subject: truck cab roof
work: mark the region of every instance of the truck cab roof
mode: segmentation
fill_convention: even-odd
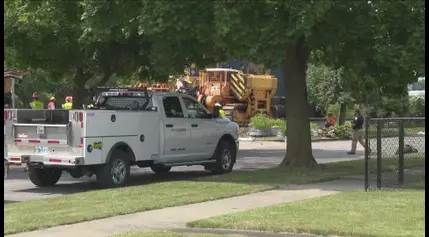
[[[194,97],[182,93],[172,92],[163,92],[147,90],[146,88],[102,88],[98,95],[93,109],[103,109],[126,110],[144,110],[149,109],[152,105],[152,100],[153,96],[172,96],[192,98]]]

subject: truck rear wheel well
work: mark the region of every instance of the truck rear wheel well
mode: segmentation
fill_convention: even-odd
[[[125,153],[127,159],[130,161],[131,165],[134,165],[136,160],[134,152],[128,144],[124,142],[118,142],[112,147],[108,154],[106,163],[108,163],[112,157],[112,156],[116,150],[119,150]]]
[[[236,145],[235,140],[232,135],[228,134],[224,134],[226,135],[223,135],[220,139],[218,144],[223,141],[225,141],[231,144],[231,146],[232,144],[235,150],[234,151],[235,153],[237,149]]]

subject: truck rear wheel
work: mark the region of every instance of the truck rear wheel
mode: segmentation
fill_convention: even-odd
[[[45,168],[41,169],[34,167],[29,166],[31,167],[28,167],[30,181],[35,185],[41,187],[52,186],[56,184],[59,180],[62,174],[62,170],[55,168]]]
[[[160,165],[158,164],[156,164],[151,166],[151,170],[157,174],[161,174],[168,173],[171,169],[172,167]]]
[[[102,187],[107,188],[111,188],[124,186],[126,181],[130,174],[130,165],[128,159],[126,159],[126,154],[122,151],[118,150],[113,153],[111,158],[109,162],[98,169],[96,174],[96,178]]]
[[[235,163],[236,159],[236,155],[235,148],[234,144],[225,140],[221,140],[218,145],[218,146],[214,155],[216,162],[213,166],[209,168],[214,174],[220,174],[227,173],[231,172]]]

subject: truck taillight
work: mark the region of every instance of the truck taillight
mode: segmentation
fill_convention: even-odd
[[[79,112],[79,116],[78,114],[79,119],[78,117],[80,124],[82,129],[84,127],[83,116],[83,112]]]
[[[4,119],[6,120],[8,117],[8,112],[6,111],[4,111]]]

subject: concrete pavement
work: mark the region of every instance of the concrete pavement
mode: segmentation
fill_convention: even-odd
[[[114,217],[68,225],[55,227],[37,231],[23,233],[12,235],[8,235],[8,237],[43,237],[47,236],[66,237],[82,236],[89,237],[104,237],[127,232],[149,229],[161,229],[166,230],[171,229],[184,228],[186,223],[192,221],[233,213],[240,212],[272,205],[308,199],[323,196],[335,194],[341,191],[362,189],[363,185],[361,181],[357,180],[337,180],[335,181],[325,182],[316,184],[300,185],[288,185],[280,187],[280,189],[224,199],[182,206],[168,208]]]

